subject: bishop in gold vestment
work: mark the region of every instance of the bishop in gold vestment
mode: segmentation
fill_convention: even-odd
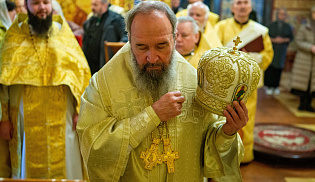
[[[241,181],[239,164],[243,154],[243,148],[237,131],[246,125],[248,118],[247,109],[244,103],[233,102],[237,113],[229,105],[225,111],[226,120],[203,109],[195,100],[197,84],[197,71],[175,50],[176,17],[168,5],[159,1],[142,1],[126,14],[126,29],[129,35],[129,42],[98,72],[94,75],[81,98],[82,102],[79,119],[77,127],[84,164],[90,180],[94,182],[109,181],[202,181],[204,177],[213,178],[218,181]]]
[[[44,179],[55,178],[82,179],[82,173],[81,160],[78,143],[78,139],[72,123],[73,116],[79,112],[80,102],[80,97],[87,85],[90,78],[90,73],[88,65],[83,53],[79,45],[65,20],[58,16],[54,16],[52,25],[47,36],[30,35],[31,30],[28,21],[28,16],[25,14],[20,14],[7,32],[1,52],[0,58],[1,64],[1,72],[0,77],[1,89],[0,96],[2,111],[2,117],[1,121],[10,121],[13,126],[13,136],[9,143],[10,149],[12,173],[12,178],[39,178]]]
[[[213,178],[219,181],[241,181],[239,166],[243,153],[243,147],[238,135],[228,136],[220,129],[225,122],[225,118],[209,112],[196,103],[195,98],[197,83],[197,71],[175,50],[174,57],[176,69],[176,75],[169,91],[180,91],[186,100],[183,104],[182,112],[179,116],[167,121],[172,149],[179,152],[179,159],[175,159],[175,173],[168,173],[167,165],[163,163],[150,170],[145,169],[145,165],[140,157],[141,152],[150,148],[153,138],[158,138],[159,134],[157,127],[161,121],[152,108],[153,100],[151,96],[139,91],[135,86],[134,63],[131,59],[130,44],[127,43],[97,74],[93,75],[89,85],[82,97],[82,104],[77,129],[79,137],[81,150],[90,180],[94,182],[111,181],[202,181],[204,177]]]

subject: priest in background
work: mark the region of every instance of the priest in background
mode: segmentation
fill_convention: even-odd
[[[191,65],[197,69],[200,57],[204,54],[204,52],[210,49],[211,49],[209,44],[199,30],[199,28],[195,20],[192,18],[188,16],[182,16],[177,19],[177,34],[176,45],[176,49]]]
[[[14,1],[16,6],[16,10],[17,14],[21,13],[25,13],[26,15],[27,12],[25,4],[25,0],[16,0]]]
[[[209,23],[213,26],[215,26],[216,23],[218,23],[220,17],[218,17],[220,16],[210,11],[208,12],[208,16],[209,18],[208,19]],[[187,9],[184,9],[176,13],[176,17],[184,16],[188,16],[188,12]],[[188,0],[189,4],[192,4],[198,2],[204,2],[201,0]],[[187,8],[189,6],[188,4]]]
[[[260,67],[262,71],[267,69],[273,58],[273,54],[274,54],[271,41],[268,32],[267,28],[254,21],[249,19],[249,15],[252,10],[252,4],[251,0],[233,0],[231,8],[234,17],[223,20],[218,23],[215,28],[221,41],[223,46],[230,47],[234,46],[233,40],[238,36],[241,38],[242,42],[238,47],[239,47],[241,51],[247,52],[256,60]],[[249,111],[249,121],[247,125],[239,132],[242,138],[243,143],[245,148],[245,155],[242,161],[244,163],[248,163],[254,159],[253,150],[254,141],[253,134],[254,130],[256,109],[257,99],[257,92],[255,90],[249,98],[246,105]],[[259,87],[263,87],[263,82],[261,82]],[[261,80],[263,80],[263,75],[261,75]]]
[[[221,47],[222,45],[220,40],[212,24],[208,21],[209,19],[209,13],[210,11],[207,5],[200,1],[198,1],[196,2],[188,5],[187,12],[188,10],[188,16],[192,17],[197,23],[199,27],[199,29],[202,33],[204,37],[208,42],[211,48]]]
[[[2,109],[0,106],[0,159],[0,178],[7,178],[11,177],[10,155],[9,148],[9,136],[6,136],[6,123],[2,123],[1,121],[2,115]],[[6,32],[10,27],[16,15],[16,7],[15,3],[8,0],[0,0],[0,48],[4,37]]]
[[[76,129],[81,96],[91,76],[87,61],[73,34],[66,21],[58,15],[53,15],[51,0],[26,0],[27,14],[19,14],[5,35],[0,54],[1,71],[0,76],[0,99],[2,112],[1,125],[1,133],[5,132],[1,137],[9,141],[12,174],[11,178],[62,179],[83,179],[83,173]],[[7,128],[2,131],[2,127]]]

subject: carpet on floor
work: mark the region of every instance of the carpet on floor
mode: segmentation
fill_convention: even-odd
[[[274,98],[278,100],[281,103],[291,112],[297,117],[315,117],[315,113],[311,112],[304,111],[300,111],[297,109],[299,105],[299,97],[288,92],[281,92],[281,94],[277,95],[274,96]],[[312,106],[315,107],[315,99],[313,99]]]
[[[315,178],[303,178],[289,177],[285,177],[285,182],[315,182]]]

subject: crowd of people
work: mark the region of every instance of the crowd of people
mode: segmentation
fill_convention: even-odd
[[[84,179],[90,181],[199,181],[209,177],[217,181],[243,181],[239,169],[241,163],[248,163],[254,160],[254,130],[257,99],[257,90],[248,98],[247,103],[234,101],[232,105],[228,105],[222,116],[214,114],[200,106],[195,100],[197,84],[197,71],[199,59],[207,50],[223,46],[233,48],[235,37],[241,37],[242,41],[238,47],[253,57],[261,69],[260,87],[265,86],[266,95],[279,94],[280,79],[285,62],[288,45],[293,39],[292,27],[286,22],[287,10],[282,7],[276,11],[276,21],[266,27],[251,19],[253,9],[251,0],[233,0],[231,6],[232,17],[224,20],[219,20],[219,15],[210,11],[209,7],[200,0],[189,0],[187,7],[181,7],[179,0],[172,1],[171,6],[159,1],[141,1],[127,12],[122,8],[112,4],[106,0],[91,0],[91,12],[82,26],[65,19],[60,4],[55,0],[0,0],[0,126],[0,177],[9,178],[60,179]],[[315,95],[315,7],[311,7],[310,17],[305,25],[301,25],[296,35],[297,54],[292,71],[292,93],[300,96],[300,105],[297,109],[301,111],[313,112],[312,99]],[[104,41],[113,42],[121,42],[125,44],[118,53],[108,50],[111,61],[105,62]]]

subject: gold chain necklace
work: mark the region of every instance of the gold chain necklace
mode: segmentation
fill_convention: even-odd
[[[175,168],[174,161],[179,158],[179,152],[174,152],[171,148],[169,135],[169,131],[167,125],[167,121],[162,121],[160,125],[159,125],[157,129],[159,133],[160,137],[160,139],[153,137],[153,131],[151,134],[152,140],[153,140],[151,145],[150,148],[145,151],[141,151],[140,158],[142,158],[146,169],[151,170],[158,164],[162,164],[163,161],[167,166],[168,168],[168,173],[173,173],[175,172]],[[163,141],[164,150],[162,154],[160,153],[159,148],[159,144]],[[166,131],[166,137],[163,137],[164,133],[164,128]],[[162,128],[162,132],[160,131]]]

